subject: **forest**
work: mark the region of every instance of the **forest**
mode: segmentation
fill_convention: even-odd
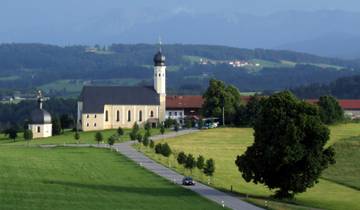
[[[213,78],[222,80],[233,85],[246,92],[288,89],[315,83],[326,84],[338,78],[360,74],[360,60],[343,60],[316,56],[308,54],[288,51],[257,49],[243,49],[221,46],[199,45],[186,45],[174,44],[172,45],[165,45],[161,47],[167,59],[168,72],[167,76],[168,82],[168,93],[175,94],[198,94],[203,92],[206,88],[209,80]],[[32,93],[36,90],[51,86],[44,91],[50,96],[75,97],[79,94],[82,84],[105,84],[124,85],[130,80],[132,85],[151,84],[152,74],[152,57],[160,47],[156,45],[140,44],[131,45],[115,44],[108,46],[98,46],[94,47],[82,46],[67,46],[63,47],[51,45],[37,44],[1,44],[0,49],[0,96],[8,96],[16,92],[25,93]],[[257,63],[262,67],[256,68],[240,67],[236,68],[226,63],[233,60],[238,60]],[[81,84],[74,90],[68,90],[68,79]],[[199,64],[200,58],[214,62],[208,65]]]
[[[330,95],[334,96],[339,99],[360,99],[360,76],[351,76],[353,77],[348,77],[340,78],[334,81],[329,84],[323,84],[315,83],[313,84],[292,89],[291,91],[299,97],[308,99],[313,98],[317,98],[324,95]]]

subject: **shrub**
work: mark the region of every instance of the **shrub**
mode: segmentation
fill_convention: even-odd
[[[204,174],[208,176],[212,176],[215,171],[215,163],[213,159],[208,159],[205,164],[204,168],[203,169]]]
[[[114,145],[114,144],[116,141],[117,140],[117,136],[115,135],[113,135],[108,138],[108,143],[110,146]]]
[[[186,154],[184,152],[180,152],[177,157],[177,162],[181,165],[185,163],[187,158]]]
[[[155,145],[153,140],[150,140],[150,148],[154,148]]]
[[[124,135],[124,131],[120,126],[117,130],[117,134],[120,136]]]
[[[148,146],[149,144],[149,137],[146,135],[145,134],[142,142],[144,146]]]
[[[141,134],[139,133],[137,133],[136,138],[139,143],[141,143],[143,138]]]
[[[158,144],[156,144],[155,149],[155,153],[157,154],[161,154],[162,152],[162,144],[160,143]]]
[[[166,143],[162,145],[161,148],[161,154],[166,157],[169,157],[172,153],[172,151],[170,147],[167,143]]]
[[[28,141],[32,139],[33,139],[33,132],[30,130],[26,129],[24,132],[24,139]]]
[[[95,140],[99,143],[98,144],[103,140],[103,136],[101,132],[96,132],[95,136]]]
[[[205,164],[205,160],[203,156],[199,155],[201,156],[198,156],[196,163],[197,168],[200,170],[202,170],[203,169]]]

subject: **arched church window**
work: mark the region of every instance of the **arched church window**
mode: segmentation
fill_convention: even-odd
[[[154,112],[152,110],[150,113],[150,117],[154,117]]]
[[[116,116],[117,122],[121,121],[120,120],[120,113],[118,109]]]
[[[132,121],[131,120],[131,111],[129,109],[128,114],[128,122]]]
[[[39,125],[37,128],[37,132],[40,133],[41,131],[41,129]]]
[[[159,74],[159,77],[161,77],[161,74]]]
[[[142,119],[142,111],[139,111],[139,120],[141,123]]]
[[[109,120],[108,115],[108,111],[106,109],[105,116],[105,121],[108,122]]]

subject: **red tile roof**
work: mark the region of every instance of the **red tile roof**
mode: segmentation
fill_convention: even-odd
[[[188,108],[201,108],[204,102],[204,98],[203,100],[202,96],[167,96],[166,99],[166,107],[167,109]]]
[[[345,110],[360,110],[360,100],[349,99],[346,99],[342,100],[338,100],[339,103],[341,107]],[[305,100],[310,103],[315,104],[318,102],[318,99],[307,99],[309,100]]]
[[[192,108],[201,108],[204,102],[204,101],[203,97],[198,95],[199,96],[167,96],[166,99],[166,108],[169,109],[173,109]],[[250,100],[251,97],[249,96],[241,96],[241,100],[246,103]]]

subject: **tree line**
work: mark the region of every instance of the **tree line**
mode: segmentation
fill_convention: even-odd
[[[294,94],[301,98],[309,99],[318,98],[324,95],[331,95],[336,97],[340,99],[360,99],[360,75],[355,76],[340,78],[328,84],[321,84],[317,83],[292,89],[291,90]]]

